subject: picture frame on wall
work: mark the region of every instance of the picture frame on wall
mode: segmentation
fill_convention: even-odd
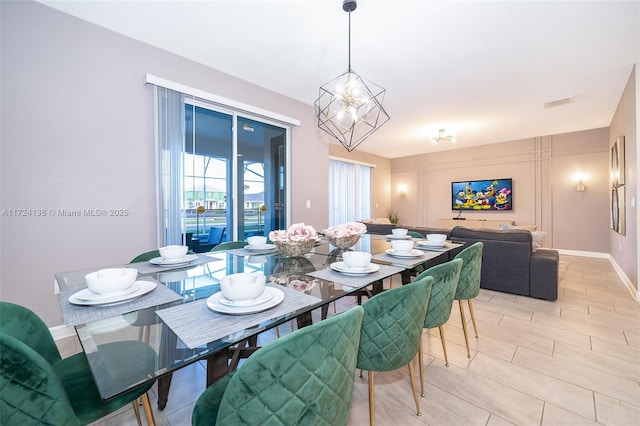
[[[626,228],[626,216],[625,193],[625,167],[624,136],[619,136],[613,144],[610,153],[610,193],[611,229],[620,234],[625,236]]]
[[[610,164],[610,172],[611,188],[625,185],[625,166],[624,162],[625,158],[624,141],[624,136],[619,136],[611,147]]]

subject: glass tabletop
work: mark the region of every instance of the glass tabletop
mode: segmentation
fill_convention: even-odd
[[[124,313],[120,315],[76,325],[77,333],[92,370],[101,395],[106,399],[117,395],[136,385],[182,367],[299,316],[327,305],[332,301],[354,292],[357,288],[335,286],[333,282],[307,276],[308,273],[326,268],[331,261],[341,259],[335,251],[332,256],[319,253],[309,253],[305,257],[287,258],[275,253],[253,256],[238,256],[225,252],[217,252],[212,260],[206,263],[153,273],[145,274],[141,277],[154,279],[180,296],[177,301]],[[309,305],[273,317],[266,311],[267,316],[251,327],[231,330],[225,336],[191,348],[159,317],[158,312],[183,305],[205,303],[208,298],[220,291],[219,281],[223,276],[239,272],[261,272],[266,276],[268,284],[284,287],[284,290],[303,293],[314,298]],[[99,346],[113,341],[142,340],[153,348],[158,355],[156,364],[141,371],[139,377],[116,377],[110,374],[108,365],[114,362],[104,358]],[[77,271],[71,273],[57,274],[57,280],[66,280],[67,285],[73,285],[85,271]]]
[[[171,269],[150,267],[148,262],[126,265],[140,268],[139,279],[155,280],[163,290],[170,289],[174,297],[173,301],[143,308],[127,310],[126,305],[122,305],[123,313],[105,318],[76,324],[76,330],[102,397],[108,399],[148,381],[202,359],[283,323],[309,314],[312,310],[321,308],[324,315],[328,306],[331,302],[368,286],[375,281],[381,283],[380,279],[366,280],[358,287],[336,285],[333,281],[313,277],[308,274],[327,269],[333,262],[342,261],[341,255],[344,251],[332,246],[325,241],[313,248],[311,252],[302,257],[287,258],[276,252],[243,256],[227,252],[209,253],[210,257],[201,256],[192,264]],[[166,315],[177,310],[181,314],[197,308],[213,328],[229,318],[211,318],[211,311],[207,309],[208,299],[220,291],[220,279],[227,275],[240,272],[259,272],[265,275],[268,284],[290,295],[300,294],[307,297],[304,303],[284,310],[269,310],[262,313],[258,323],[247,325],[246,318],[238,317],[229,323],[239,323],[224,330],[225,334],[195,345],[188,342],[184,335],[176,333]],[[106,359],[109,351],[100,351],[100,345],[122,341],[143,341],[156,351],[158,355],[155,365],[150,365],[139,371],[139,376],[120,377],[113,375],[109,365],[114,365],[114,360]],[[101,268],[55,274],[64,295],[84,287],[84,274]],[[366,235],[351,249],[381,254],[391,246],[383,236],[372,236]],[[205,328],[198,321],[192,329]],[[87,307],[100,313],[101,307]],[[389,276],[402,270],[397,268]]]

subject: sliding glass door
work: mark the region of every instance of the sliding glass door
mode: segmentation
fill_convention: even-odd
[[[286,227],[287,207],[287,128],[252,117],[247,117],[203,103],[187,100],[184,109],[185,130],[184,134],[183,213],[185,220],[184,226],[186,233],[193,235],[199,243],[207,241],[206,249],[222,241],[243,240],[252,235],[268,235],[269,231]],[[212,240],[213,234],[222,236],[219,240]]]
[[[238,115],[237,152],[237,179],[238,235],[244,238],[254,235],[262,235],[267,236],[270,231],[276,229],[283,229],[286,225],[285,203],[286,199],[286,151],[285,146],[286,132],[284,128],[244,117]]]

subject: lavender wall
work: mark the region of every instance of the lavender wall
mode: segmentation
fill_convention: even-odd
[[[1,209],[44,209],[46,216],[1,217],[1,249],[0,299],[26,305],[35,311],[51,326],[62,324],[59,296],[54,296],[54,272],[129,262],[136,254],[156,247],[156,230],[153,101],[152,87],[143,85],[143,76],[148,73],[298,119],[303,125],[292,130],[292,219],[322,228],[328,221],[327,195],[328,141],[317,128],[312,107],[161,50],[125,37],[33,2],[0,2],[2,114],[1,131]],[[51,215],[50,210],[99,209],[128,209],[127,217],[66,217]],[[306,199],[311,199],[313,209],[305,209]]]
[[[626,210],[626,235],[621,235],[611,230],[608,237],[609,250],[615,261],[629,279],[638,294],[637,299],[640,300],[640,294],[638,286],[638,210],[637,206],[638,174],[638,127],[640,123],[638,119],[639,110],[638,105],[640,101],[638,82],[638,69],[636,64],[623,92],[609,129],[609,146],[613,144],[619,136],[625,136]]]
[[[543,246],[562,249],[605,253],[609,251],[608,236],[609,221],[608,210],[608,129],[604,128],[493,144],[396,159],[391,160],[391,205],[398,209],[402,223],[423,226],[436,226],[437,219],[457,216],[451,210],[450,182],[454,181],[499,178],[513,178],[514,192],[514,210],[501,212],[464,211],[462,218],[511,221],[524,225],[534,225],[548,234]],[[577,193],[575,176],[578,172],[585,173],[587,192]],[[399,185],[407,185],[407,198],[400,198],[396,190]]]

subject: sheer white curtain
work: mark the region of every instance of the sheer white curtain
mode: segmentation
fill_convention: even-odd
[[[329,162],[329,225],[337,225],[346,222],[364,219],[370,217],[371,205],[370,184],[371,168],[365,165],[331,159]]]
[[[158,86],[154,86],[156,103],[156,141],[158,157],[156,166],[158,177],[157,199],[158,209],[158,242],[159,246],[174,244],[184,244],[184,231],[182,177],[185,146],[184,139],[184,94]]]

